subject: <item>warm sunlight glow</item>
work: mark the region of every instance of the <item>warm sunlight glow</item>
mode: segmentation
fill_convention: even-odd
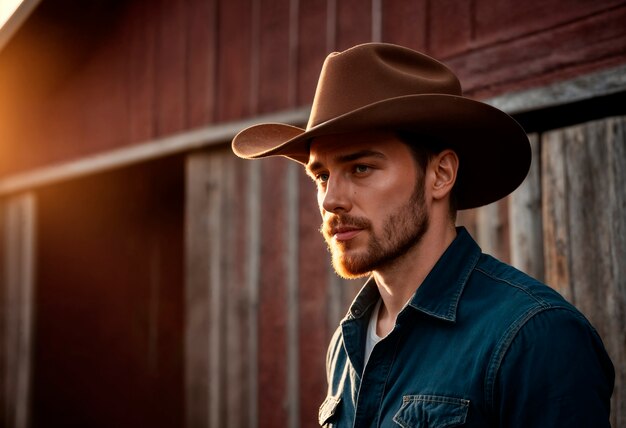
[[[2,28],[9,19],[14,13],[23,1],[24,0],[0,0],[0,28]]]

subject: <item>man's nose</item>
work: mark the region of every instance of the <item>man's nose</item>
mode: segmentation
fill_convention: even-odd
[[[321,206],[325,211],[334,213],[343,212],[349,212],[352,207],[352,202],[350,196],[350,188],[349,183],[337,177],[328,180],[324,194],[322,196]]]

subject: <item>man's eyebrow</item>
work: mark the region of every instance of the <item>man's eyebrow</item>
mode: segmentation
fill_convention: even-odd
[[[335,160],[338,163],[347,163],[364,158],[369,157],[374,157],[382,159],[386,159],[386,157],[383,153],[373,150],[363,150],[359,151],[342,155],[336,157]],[[318,170],[323,168],[322,162],[318,161],[314,161],[306,166],[307,171],[311,173]]]

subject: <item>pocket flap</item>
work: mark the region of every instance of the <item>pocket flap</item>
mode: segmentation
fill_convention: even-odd
[[[404,396],[401,408],[396,414],[393,419],[397,424],[404,428],[448,428],[458,426],[465,423],[470,401],[464,399],[449,397],[426,395],[413,395],[409,396]]]
[[[322,426],[328,422],[331,417],[335,414],[339,404],[341,400],[339,397],[328,396],[321,405],[319,409],[318,417],[319,425]]]

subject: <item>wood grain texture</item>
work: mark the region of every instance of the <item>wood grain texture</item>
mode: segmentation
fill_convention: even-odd
[[[620,427],[626,425],[626,265],[623,261],[626,254],[626,191],[624,185],[626,181],[626,118],[620,117],[596,121],[548,133],[543,140],[544,166],[543,170],[544,210],[544,235],[546,250],[546,278],[549,284],[555,283],[557,288],[589,318],[603,339],[616,369],[616,383],[612,403],[612,425]]]
[[[186,57],[187,17],[185,13],[183,0],[163,0],[155,2],[158,10],[158,25],[156,35],[155,79],[155,95],[156,131],[159,136],[168,135],[184,129],[185,123],[187,100],[186,101],[187,92],[185,87],[186,71]]]
[[[626,18],[626,5],[618,8],[594,15],[545,31],[530,34],[503,44],[486,45],[480,49],[460,53],[449,59],[441,58],[456,72],[460,79],[465,92],[475,96],[482,96],[508,90],[518,90],[529,84],[536,85],[569,77],[581,68],[609,66],[606,62],[613,58],[623,64],[626,41],[626,27],[622,24]]]
[[[0,336],[2,340],[0,350],[0,424],[7,427],[26,428],[31,424],[31,411],[34,340],[34,304],[35,282],[36,196],[30,192],[2,200],[0,219],[2,243],[1,249],[0,304]]]
[[[213,122],[216,116],[217,84],[218,28],[218,0],[195,0],[184,2],[187,26],[185,41],[186,45],[185,52],[186,56],[185,61],[186,68],[185,72],[186,128],[196,128]]]
[[[372,30],[373,26],[372,21],[372,0],[336,0],[336,18],[337,16],[335,36],[336,49],[340,51],[347,49],[355,45],[372,41]]]
[[[121,147],[211,123],[242,119],[261,112],[274,112],[311,101],[323,57],[329,52],[376,40],[403,44],[436,55],[459,74],[466,94],[479,98],[536,87],[623,64],[626,60],[626,6],[620,1],[577,2],[564,8],[562,0],[520,2],[509,0],[464,2],[451,0],[382,1],[338,0],[307,2],[296,0],[185,0],[165,1],[136,0],[108,5],[104,3],[77,3],[59,12],[54,5],[40,5],[0,54],[0,110],[7,119],[0,126],[0,174],[13,173]],[[41,28],[50,30],[43,38]]]
[[[311,428],[319,426],[317,422],[318,409],[325,397],[326,386],[325,363],[325,350],[336,325],[329,329],[326,320],[328,310],[327,299],[329,288],[327,269],[329,256],[318,227],[321,223],[321,217],[316,201],[316,191],[313,183],[300,166],[298,173],[299,197],[298,203],[299,219],[298,237],[299,243],[298,253],[299,261],[299,346],[300,414],[299,426],[303,428]]]
[[[293,61],[297,59],[297,53],[291,46],[293,34],[290,30],[290,0],[260,0],[260,6],[258,18],[259,36],[256,40],[259,58],[258,82],[259,86],[258,95],[258,103],[255,107],[255,112],[264,113],[282,110],[295,106],[295,84],[297,77],[293,68]]]
[[[211,275],[210,252],[210,195],[212,191],[210,185],[211,157],[203,153],[186,158],[186,183],[185,252],[186,256],[185,271],[185,366],[186,426],[209,426],[210,396],[210,385],[214,380],[209,366],[211,342],[210,322],[212,297],[208,281]]]
[[[406,46],[419,51],[425,51],[426,47],[429,28],[427,13],[427,0],[418,0],[408,2],[404,0],[386,0],[383,2],[382,15],[382,41]]]
[[[261,218],[260,273],[259,302],[259,340],[259,404],[258,427],[263,428],[271,428],[284,425],[288,419],[287,373],[286,367],[287,333],[287,287],[286,280],[288,268],[285,264],[286,243],[288,238],[285,195],[286,189],[285,177],[288,160],[279,158],[270,158],[265,160],[261,166],[261,180],[260,187],[262,203],[260,213]]]
[[[531,135],[532,161],[528,175],[523,183],[509,196],[509,219],[511,264],[521,270],[538,279],[543,281],[544,271],[543,240],[541,209],[541,154],[538,135]]]
[[[475,237],[483,252],[491,255],[507,263],[510,259],[509,240],[509,234],[507,217],[508,207],[508,198],[506,198],[476,209],[476,233]]]
[[[258,86],[252,76],[258,73],[258,67],[253,60],[254,54],[252,50],[253,34],[253,2],[259,0],[218,0],[217,36],[218,40],[216,64],[217,71],[216,82],[216,121],[221,122],[233,120],[251,115],[256,107],[256,102]]]
[[[222,149],[206,153],[199,153],[189,157],[187,163],[187,194],[192,195],[187,206],[187,333],[186,348],[187,370],[186,383],[187,397],[187,426],[236,427],[245,426],[249,423],[250,405],[250,373],[251,359],[259,358],[257,354],[250,354],[248,337],[255,334],[248,319],[254,314],[248,303],[250,295],[246,281],[247,271],[240,261],[246,257],[247,210],[246,205],[246,171],[236,159]]]

